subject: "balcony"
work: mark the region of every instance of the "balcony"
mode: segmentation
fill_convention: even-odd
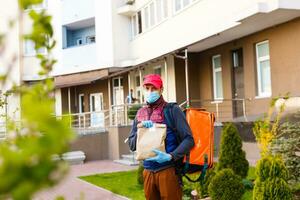
[[[63,60],[63,66],[61,69],[63,72],[72,73],[83,71],[91,70],[97,67],[97,60],[96,45],[97,44],[93,43],[92,44],[88,44],[84,45],[70,47],[63,50],[62,56]]]
[[[97,65],[96,48],[95,18],[90,18],[65,25],[62,27],[63,35],[63,41],[62,62],[62,66],[61,70],[68,72],[68,73],[82,71],[82,70],[86,71],[91,69]]]
[[[121,15],[127,16],[131,16],[136,12],[135,3],[134,5],[135,1],[136,0],[125,0],[124,4],[120,7],[118,9],[117,13]]]

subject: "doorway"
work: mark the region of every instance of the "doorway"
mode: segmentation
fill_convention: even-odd
[[[232,51],[232,91],[233,105],[232,103],[233,109],[233,117],[235,118],[243,116],[244,111],[242,110],[244,109],[243,104],[243,100],[245,96],[244,91],[244,69],[243,56],[243,52],[242,48]]]
[[[91,127],[104,127],[104,113],[100,111],[104,110],[103,109],[103,93],[93,93],[91,94],[90,95],[90,113],[91,111],[90,117],[90,121]]]

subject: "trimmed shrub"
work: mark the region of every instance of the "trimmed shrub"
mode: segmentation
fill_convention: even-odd
[[[140,164],[138,168],[137,175],[137,180],[138,184],[143,185],[144,182],[143,177],[143,172],[144,168],[142,164]]]
[[[133,105],[131,106],[130,106],[127,112],[127,115],[129,119],[134,120],[138,110],[143,106],[139,105]]]
[[[271,156],[263,158],[259,161],[256,170],[257,180],[256,178],[253,194],[253,200],[270,200],[268,199],[277,200],[291,200],[292,198],[291,190],[288,185],[286,181],[288,177],[288,171],[285,166],[283,161],[280,157]]]
[[[242,141],[239,134],[237,129],[234,124],[230,123],[227,123],[224,127],[222,131],[221,139],[221,143],[219,157],[219,161],[217,165],[217,171],[228,168],[232,169],[234,173],[238,175],[242,178],[246,178],[248,173],[249,165],[245,155],[245,151],[242,150]]]
[[[235,175],[232,169],[224,169],[222,170],[217,172],[215,176],[212,179],[208,187],[208,191],[210,196],[213,200],[228,200],[230,199],[239,200],[241,199],[243,195],[245,190],[242,181],[241,177],[237,175]]]

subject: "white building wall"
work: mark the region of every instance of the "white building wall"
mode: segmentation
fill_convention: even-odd
[[[19,40],[19,24],[17,20],[17,12],[18,8],[17,1],[7,1],[1,0],[0,3],[2,5],[6,5],[0,7],[0,29],[1,33],[7,34],[1,45],[4,49],[0,56],[0,75],[6,74],[9,72],[6,84],[1,84],[0,88],[3,93],[10,89],[14,85],[20,85],[20,78],[21,76],[20,71]],[[20,102],[19,95],[13,94],[8,97],[7,113],[10,118],[14,120],[19,120],[20,116],[19,108]],[[16,22],[13,28],[9,28],[9,21],[15,18]],[[0,110],[1,114],[5,114],[5,110],[4,108]],[[0,118],[0,122],[4,122],[4,118]]]
[[[97,52],[98,68],[112,67],[113,65],[114,57],[113,52],[114,54],[114,40],[113,36],[112,7],[112,1],[97,1],[95,2],[96,12],[95,16],[96,32],[96,38]]]
[[[94,17],[97,9],[95,2],[98,2],[102,0],[62,0],[62,5],[61,5],[63,9],[62,16],[62,24],[68,24],[77,21]]]

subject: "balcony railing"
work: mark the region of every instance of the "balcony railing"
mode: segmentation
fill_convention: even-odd
[[[92,134],[107,131],[108,127],[115,126],[125,126],[132,125],[137,110],[146,104],[122,104],[120,105],[112,105],[109,110],[105,110],[93,112],[75,113],[56,116],[57,119],[61,119],[66,118],[69,120],[69,125],[80,135]],[[245,122],[250,121],[248,113],[251,108],[251,99],[224,99],[219,101],[207,99],[208,100],[202,100],[192,99],[191,102],[192,107],[199,107],[206,109],[207,111],[215,113],[216,121],[215,125],[219,125],[223,122],[234,121]],[[6,128],[4,123],[0,125],[0,138],[6,138]],[[186,106],[186,101],[178,105],[183,111]],[[235,110],[236,112],[236,117],[235,114]]]
[[[66,115],[56,116],[57,120],[58,119],[68,118],[70,127],[74,129],[79,135],[94,134],[92,133],[102,132],[106,131],[108,126],[109,126],[109,112],[108,110],[104,110],[102,111],[88,112],[80,113],[64,114]]]
[[[219,100],[207,99],[206,100],[200,99],[192,99],[190,102],[192,106],[204,108],[206,110],[215,114],[215,120],[217,125],[227,121],[245,122],[249,121],[247,112],[250,110],[250,105],[251,99],[236,98],[234,99],[223,99]],[[185,101],[179,105],[182,109],[184,109],[187,103],[187,101]]]

